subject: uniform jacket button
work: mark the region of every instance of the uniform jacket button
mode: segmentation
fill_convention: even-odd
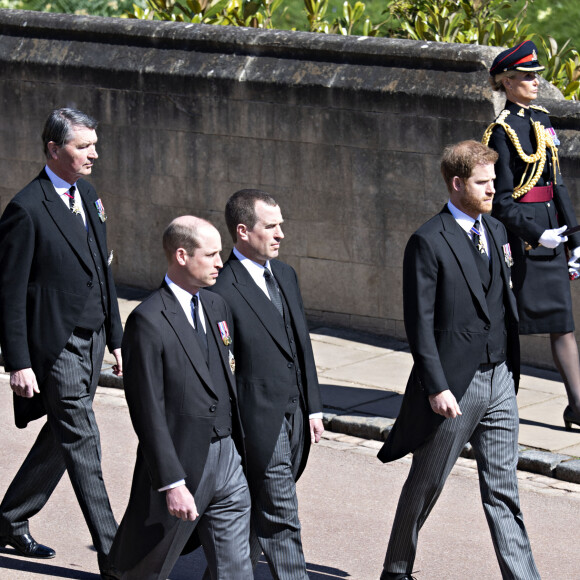
[[[214,404],[210,406],[209,411],[211,412],[215,412],[217,408],[217,405]]]

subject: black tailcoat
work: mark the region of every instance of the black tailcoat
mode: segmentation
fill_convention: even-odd
[[[157,490],[184,479],[190,492],[194,495],[203,473],[213,431],[218,400],[210,371],[193,329],[176,297],[166,283],[135,309],[127,320],[122,346],[125,392],[132,422],[139,441],[135,468],[129,502],[112,548],[112,559],[120,570],[129,570],[141,560],[181,521],[168,513],[165,494]],[[243,458],[243,439],[236,407],[236,393],[234,375],[230,366],[230,346],[225,345],[220,335],[217,322],[225,321],[232,332],[233,325],[229,309],[221,297],[202,289],[199,294],[204,310],[207,338],[217,343],[223,367],[212,372],[223,372],[226,377],[232,401],[233,434],[238,450]]]
[[[395,460],[418,448],[445,418],[433,412],[428,399],[429,395],[450,389],[459,402],[469,386],[482,359],[490,328],[490,318],[480,276],[470,246],[471,242],[445,205],[442,212],[421,226],[410,238],[405,251],[403,271],[403,294],[405,327],[414,363],[406,388],[400,413],[378,457],[384,462]],[[516,302],[510,287],[510,270],[506,262],[503,247],[507,242],[506,231],[500,222],[484,214],[482,218],[487,235],[489,250],[498,254],[504,288],[505,309],[507,336],[507,364],[513,374],[516,388],[519,382],[519,347]]]
[[[234,340],[236,363],[236,380],[240,412],[245,435],[249,480],[255,482],[260,481],[270,460],[281,429],[288,400],[296,379],[295,362],[288,348],[288,343],[281,317],[275,307],[256,284],[246,269],[232,252],[212,289],[226,300],[231,309],[235,325]],[[294,269],[278,260],[272,260],[269,264],[288,305],[296,339],[307,414],[322,411],[318,382],[310,338],[297,278]],[[298,477],[303,470],[307,460],[310,445],[309,422],[305,419],[304,451]]]
[[[40,386],[70,337],[81,316],[92,285],[100,283],[91,274],[91,259],[87,242],[87,232],[73,221],[75,217],[59,197],[44,170],[9,202],[0,220],[0,342],[7,371],[32,368]],[[102,263],[106,265],[108,258],[105,223],[100,219],[95,203],[98,197],[92,185],[79,178],[77,185],[91,231],[94,235]],[[108,316],[105,321],[106,339],[109,350],[120,348],[122,328],[112,274],[108,266],[105,271]],[[14,396],[15,424],[21,428],[45,414],[40,397],[25,398]]]

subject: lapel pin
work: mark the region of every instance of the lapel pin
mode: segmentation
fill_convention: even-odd
[[[229,352],[229,363],[232,374],[235,374],[235,359],[230,349]]]

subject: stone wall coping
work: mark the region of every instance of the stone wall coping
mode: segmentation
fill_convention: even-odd
[[[486,70],[500,49],[486,46],[355,36],[347,36],[283,30],[265,30],[241,27],[101,17],[13,10],[0,10],[0,35],[48,38],[143,46],[159,48],[221,53],[355,64],[367,64],[388,67],[431,69],[444,71],[473,72]]]

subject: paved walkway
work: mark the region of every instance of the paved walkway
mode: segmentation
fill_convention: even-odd
[[[412,364],[412,357],[406,343],[392,339],[366,335],[352,331],[326,328],[316,328],[310,331],[325,410],[326,427],[332,431],[383,441],[398,413]],[[520,468],[580,483],[580,460],[576,460],[580,455],[580,428],[565,431],[562,414],[567,402],[564,387],[557,372],[523,366],[518,400],[520,413]],[[120,292],[120,308],[123,322],[143,297],[142,292],[122,288]],[[109,354],[104,364],[110,367],[113,359]]]

